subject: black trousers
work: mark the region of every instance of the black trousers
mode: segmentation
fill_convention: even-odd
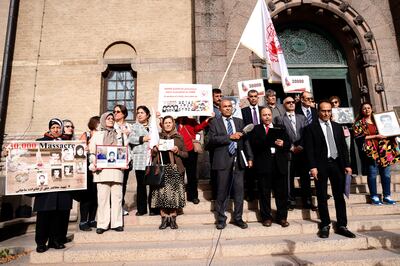
[[[36,229],[35,236],[35,241],[37,245],[46,245],[47,242],[52,243],[63,243],[67,241],[65,241],[68,228],[70,210],[54,210],[50,211],[37,211]]]
[[[244,182],[246,194],[248,200],[252,200],[256,198],[256,177],[255,179],[256,174],[255,170],[252,168],[246,168],[244,174]]]
[[[210,171],[210,182],[212,193],[212,200],[216,200],[217,198],[217,171],[212,169],[212,165],[213,159],[214,154],[212,150],[210,150],[209,153]]]
[[[149,206],[149,210],[152,211],[151,207],[150,209],[151,203],[151,198],[152,190],[153,190],[151,186],[150,187],[149,195],[147,197],[147,185],[143,184],[143,183],[145,172],[144,170],[135,170],[135,172],[137,183],[137,192],[136,196],[137,196],[136,200],[137,204],[137,211],[141,214],[146,214],[147,212],[147,205]]]
[[[96,217],[97,207],[97,186],[93,181],[93,174],[92,172],[88,170],[87,176],[87,189],[86,191],[82,191],[80,199],[80,216],[81,222],[85,222],[94,221]]]
[[[288,193],[287,176],[279,173],[276,163],[275,158],[273,158],[274,162],[274,165],[271,172],[268,173],[258,174],[260,196],[259,201],[261,219],[264,221],[268,219],[272,220],[271,207],[271,191],[274,191],[275,202],[277,207],[276,220],[278,221],[287,219],[288,212],[287,209],[287,198]]]
[[[186,187],[187,199],[189,201],[193,201],[194,199],[198,199],[198,189],[197,168],[197,164],[198,154],[192,150],[188,152],[188,157],[183,159],[183,163],[185,167],[187,178],[187,183]]]
[[[320,227],[329,225],[331,222],[328,209],[327,198],[327,189],[328,177],[329,176],[331,186],[334,199],[336,212],[337,222],[337,227],[343,226],[347,226],[347,219],[345,199],[343,194],[345,185],[345,176],[343,172],[344,169],[341,169],[336,161],[332,161],[328,163],[327,171],[328,176],[322,176],[324,175],[318,175],[318,180],[315,181],[318,204],[318,208],[319,214],[321,221]],[[320,171],[320,169],[317,170]]]
[[[292,159],[290,162],[290,177],[289,200],[295,200],[296,194],[294,184],[294,177],[299,175],[300,179],[300,194],[304,203],[311,198],[311,181],[310,176],[308,172],[307,166],[307,162],[304,153],[296,154],[292,154]]]
[[[123,184],[122,189],[123,187],[122,202],[122,206],[126,205],[125,204],[125,196],[127,187],[128,177],[129,179],[129,174],[132,169],[132,162],[129,162],[128,169],[125,169],[123,172]]]
[[[227,218],[225,214],[230,194],[233,197],[234,203],[233,220],[236,221],[242,220],[243,208],[244,189],[244,185],[243,180],[244,170],[239,169],[238,161],[234,161],[234,157],[230,157],[226,164],[231,166],[226,169],[222,170],[217,170],[217,198],[215,203],[215,207],[217,219],[217,223],[225,223]]]

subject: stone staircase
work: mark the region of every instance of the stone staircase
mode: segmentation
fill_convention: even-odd
[[[184,210],[184,214],[177,217],[179,230],[159,230],[160,216],[135,216],[135,210],[131,211],[129,216],[125,216],[125,232],[108,231],[101,235],[91,232],[76,231],[72,242],[67,244],[67,248],[63,250],[50,250],[42,254],[30,252],[30,264],[43,264],[52,263],[68,265],[175,265],[311,265],[400,265],[400,203],[393,205],[373,206],[367,203],[367,191],[366,178],[359,176],[353,178],[350,198],[347,202],[348,228],[358,235],[354,240],[336,235],[332,229],[329,239],[321,239],[317,237],[318,213],[308,210],[295,209],[289,212],[288,220],[291,226],[284,228],[275,224],[268,228],[261,225],[257,210],[257,202],[245,202],[243,219],[249,223],[249,228],[244,230],[230,224],[222,231],[216,230],[214,225],[213,204],[210,200],[210,189],[208,184],[203,182],[199,186],[200,205],[188,203]],[[392,175],[392,198],[400,202],[400,175]],[[335,221],[334,201],[329,200],[331,218]],[[233,208],[231,203],[228,209]]]

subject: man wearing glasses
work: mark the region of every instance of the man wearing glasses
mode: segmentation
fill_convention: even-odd
[[[311,107],[314,105],[314,100],[313,95],[309,92],[304,91],[300,96],[300,104],[296,107],[295,112],[297,114],[301,114],[305,116],[307,121],[307,125],[311,124],[312,122],[317,120],[318,118],[317,112],[315,108]]]
[[[311,196],[311,183],[306,164],[305,156],[303,151],[304,145],[303,141],[304,129],[307,125],[306,117],[300,114],[295,114],[295,101],[291,96],[284,98],[283,105],[286,111],[284,115],[274,119],[274,124],[280,125],[284,126],[289,137],[290,145],[291,143],[289,158],[290,167],[289,178],[289,198],[288,209],[293,210],[296,204],[294,182],[294,177],[299,175],[300,179],[302,200],[304,209],[311,209],[314,211],[318,208],[312,203]]]

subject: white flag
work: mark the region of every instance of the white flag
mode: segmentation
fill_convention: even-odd
[[[154,110],[152,107],[152,112],[153,114],[150,119],[149,131],[150,135],[149,148],[151,149],[155,146],[159,144],[159,134],[155,114]]]
[[[269,82],[273,82],[273,77],[277,75],[280,77],[283,87],[290,86],[290,80],[286,63],[284,57],[283,52],[274,27],[267,7],[264,0],[258,0],[258,1],[252,13],[240,39],[241,44],[248,48],[269,64],[270,68],[270,78]]]

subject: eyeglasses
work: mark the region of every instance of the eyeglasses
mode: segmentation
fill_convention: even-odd
[[[311,97],[306,97],[308,98],[304,98],[304,100],[308,101],[312,101],[315,100]]]
[[[119,113],[123,113],[119,110],[117,110],[113,111],[114,114]]]
[[[339,101],[333,101],[330,103],[335,104],[339,103],[337,102]]]
[[[66,125],[66,126],[63,127],[66,128],[70,128],[74,129],[74,126],[70,125]]]
[[[285,104],[294,104],[296,102],[294,101],[289,101],[285,102]]]

